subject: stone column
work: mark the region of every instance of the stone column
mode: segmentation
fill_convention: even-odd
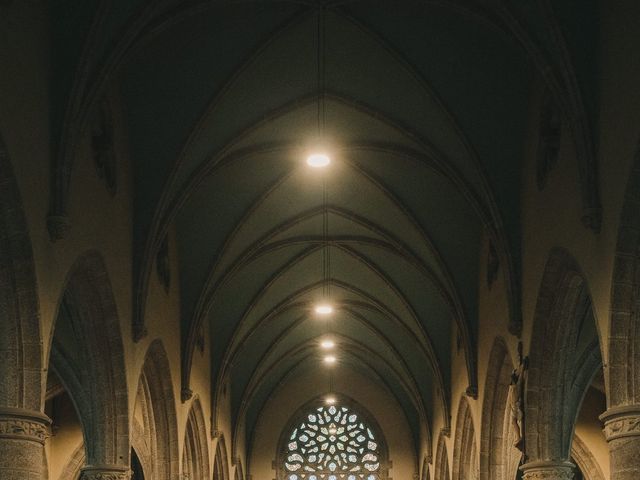
[[[640,405],[632,405],[630,406],[618,406],[608,409],[600,418],[604,423],[604,432],[609,445],[610,457],[610,470],[611,480],[635,480],[640,479]]]
[[[4,480],[38,480],[42,478],[42,469],[44,461],[44,443],[49,434],[50,419],[40,412],[8,407],[0,407],[0,478]]]
[[[119,465],[90,465],[82,468],[81,473],[80,480],[130,480],[131,471],[128,467]]]
[[[520,469],[523,473],[523,480],[572,480],[574,476],[575,466],[573,463],[566,461],[537,461],[527,463],[521,466]]]

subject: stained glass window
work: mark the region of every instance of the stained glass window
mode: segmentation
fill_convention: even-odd
[[[284,476],[286,480],[380,480],[380,451],[378,440],[370,426],[356,413],[348,407],[336,405],[318,407],[307,414],[293,430],[287,439],[284,460]]]

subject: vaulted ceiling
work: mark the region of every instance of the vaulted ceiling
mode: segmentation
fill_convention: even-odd
[[[578,151],[585,212],[598,208],[589,132],[593,119],[594,75],[587,67],[597,27],[597,2],[582,2],[579,14],[570,9],[571,2],[474,0],[379,2],[351,1],[156,1],[77,2],[66,0],[52,7],[53,94],[52,121],[57,156],[52,213],[65,213],[74,126],[92,114],[107,89],[118,90],[133,178],[134,273],[135,278],[134,333],[143,334],[146,295],[156,254],[170,228],[176,231],[181,309],[183,389],[188,389],[192,359],[203,324],[210,325],[214,389],[229,384],[234,422],[249,437],[264,402],[286,379],[303,372],[311,378],[325,378],[318,341],[329,333],[336,340],[340,368],[354,368],[395,394],[419,440],[419,424],[429,424],[434,404],[439,402],[447,425],[453,338],[458,336],[466,363],[470,394],[477,388],[475,363],[478,328],[478,290],[481,240],[485,234],[496,250],[506,287],[514,333],[519,323],[520,186],[534,80],[542,79],[563,111]],[[317,148],[331,155],[332,162],[326,169],[311,169],[304,159]],[[328,320],[318,318],[312,308],[327,295],[336,309]]]

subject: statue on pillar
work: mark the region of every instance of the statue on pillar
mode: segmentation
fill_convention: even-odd
[[[528,368],[529,361],[528,357],[523,357],[523,349],[522,342],[518,342],[518,351],[519,363],[516,369],[514,369],[511,375],[511,379],[508,390],[507,402],[511,426],[516,434],[513,446],[524,453],[524,390],[526,375]]]

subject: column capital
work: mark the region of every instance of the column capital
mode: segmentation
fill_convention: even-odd
[[[525,464],[519,467],[523,474],[523,480],[572,480],[574,476],[575,465],[573,463],[566,461],[533,461]]]
[[[10,407],[0,407],[0,438],[8,438],[20,440],[27,440],[36,442],[43,444],[50,435],[50,427],[51,420],[45,415],[42,412]]]
[[[130,480],[131,472],[127,466],[117,465],[89,465],[81,468],[81,473],[80,480]]]
[[[598,418],[604,422],[604,432],[608,442],[623,437],[633,437],[640,436],[640,405],[634,405],[616,406],[610,408]]]

